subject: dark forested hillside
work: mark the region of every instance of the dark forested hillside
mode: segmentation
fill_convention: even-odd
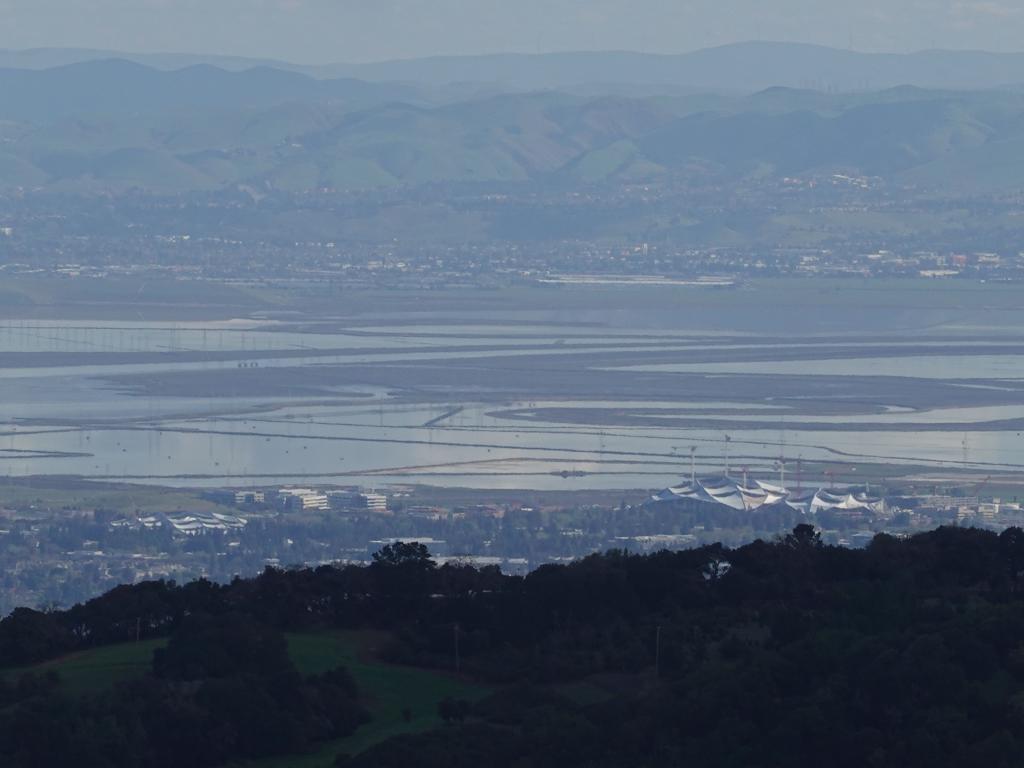
[[[1002,534],[950,527],[902,541],[882,534],[862,552],[823,546],[809,525],[781,539],[730,550],[717,547],[639,557],[613,552],[566,566],[546,566],[524,578],[453,565],[436,568],[423,547],[403,543],[385,548],[370,566],[277,571],[227,585],[151,583],[124,587],[64,612],[17,611],[0,623],[0,659],[10,668],[105,644],[169,636],[146,676],[92,696],[72,700],[46,677],[7,674],[0,692],[0,750],[18,766],[68,765],[70,744],[91,749],[89,766],[216,765],[232,759],[300,751],[320,740],[351,732],[363,718],[349,676],[342,669],[313,679],[298,676],[284,653],[280,633],[334,628],[373,629],[389,639],[379,652],[392,663],[453,670],[488,683],[496,693],[473,705],[457,700],[438,701],[445,728],[391,739],[337,762],[353,766],[618,766],[625,765],[764,766],[916,766],[1019,766],[1024,747],[1024,531],[1011,529]]]

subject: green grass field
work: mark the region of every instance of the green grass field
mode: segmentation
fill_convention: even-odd
[[[439,701],[448,696],[475,701],[490,693],[488,689],[440,672],[386,664],[374,659],[374,648],[386,638],[383,634],[370,632],[326,632],[288,635],[289,652],[298,670],[306,676],[322,673],[342,665],[347,667],[356,681],[373,719],[348,738],[324,744],[313,754],[263,760],[248,764],[250,768],[329,768],[339,753],[355,754],[396,735],[424,731],[442,724],[436,710]],[[4,678],[11,680],[26,672],[43,673],[56,670],[65,689],[73,695],[84,695],[111,687],[118,682],[142,676],[151,669],[153,651],[167,642],[161,639],[99,648],[74,654],[31,667],[0,672]],[[411,715],[408,721],[402,715],[407,708]]]
[[[61,683],[65,690],[74,695],[83,695],[108,688],[121,681],[142,676],[150,669],[154,650],[166,644],[166,640],[160,639],[136,643],[107,646],[73,654],[29,668],[10,670],[1,674],[8,680],[12,680],[27,672],[43,674],[53,670],[60,675]]]
[[[249,764],[249,768],[329,768],[338,754],[355,754],[396,735],[420,732],[439,726],[441,721],[436,712],[438,702],[448,696],[475,701],[482,698],[490,692],[487,688],[435,671],[385,664],[374,660],[374,646],[384,639],[381,634],[368,632],[334,632],[308,635],[289,635],[290,653],[297,667],[305,674],[316,674],[344,664],[350,670],[366,700],[366,705],[374,719],[348,738],[327,743],[313,754],[263,760]],[[412,714],[408,722],[403,717],[404,708]]]
[[[141,486],[115,486],[98,483],[93,484],[75,479],[48,478],[35,478],[32,482],[22,481],[0,483],[0,505],[19,509],[32,505],[44,510],[65,508],[90,509],[102,509],[120,512],[132,512],[145,509],[148,513],[183,511],[223,511],[229,509],[201,498],[199,493]]]

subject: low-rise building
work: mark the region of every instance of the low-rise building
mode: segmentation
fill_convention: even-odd
[[[374,493],[363,493],[361,497],[363,505],[366,509],[379,514],[387,513],[388,509],[388,500],[386,495]]]
[[[286,506],[301,511],[325,511],[330,509],[331,505],[327,494],[308,488],[284,488],[279,491],[280,496],[285,499]]]

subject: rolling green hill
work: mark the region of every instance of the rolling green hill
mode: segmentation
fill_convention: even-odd
[[[372,564],[274,570],[226,584],[149,582],[122,586],[71,609],[46,612],[18,609],[0,621],[0,666],[62,671],[66,681],[24,675],[15,686],[0,678],[0,755],[14,768],[177,766],[272,768],[560,767],[751,766],[817,765],[825,754],[840,768],[870,765],[940,768],[1019,765],[1024,733],[1021,721],[1024,531],[1014,526],[1000,532],[951,525],[904,538],[879,533],[861,550],[826,545],[814,525],[802,521],[789,534],[732,549],[719,544],[635,556],[617,549],[516,577],[456,564],[435,565],[424,545],[400,541],[380,551]],[[168,641],[92,648],[102,637],[113,644],[157,629]],[[461,669],[480,685],[445,674],[457,646]]]
[[[136,643],[105,646],[86,651],[74,653],[58,659],[30,667],[3,671],[0,675],[7,681],[13,683],[25,673],[42,674],[55,673],[59,676],[61,687],[72,696],[82,696],[112,687],[119,682],[140,677],[150,671],[154,650],[166,645],[165,638]]]
[[[340,666],[346,667],[352,675],[366,701],[372,720],[347,738],[323,744],[312,754],[270,759],[251,763],[249,768],[330,768],[338,753],[356,754],[394,736],[421,732],[442,724],[437,712],[437,703],[448,696],[475,702],[488,693],[490,689],[441,672],[387,664],[375,659],[376,649],[388,639],[384,634],[369,632],[322,632],[287,634],[289,654],[298,671],[305,676],[320,675]],[[12,683],[25,673],[45,674],[53,672],[59,675],[61,688],[76,698],[112,688],[115,684],[145,676],[151,671],[154,650],[167,646],[167,640],[159,639],[134,643],[105,646],[73,654],[31,667],[0,672],[0,678]]]
[[[633,97],[548,91],[501,93],[452,101],[432,100],[416,87],[345,80],[317,80],[301,74],[262,68],[233,73],[206,66],[167,72],[125,62],[99,61],[42,71],[0,70],[0,190],[39,188],[74,193],[119,193],[134,189],[167,194],[226,190],[239,186],[294,193],[325,189],[353,190],[454,183],[579,185],[666,180],[728,183],[811,174],[850,173],[942,192],[953,178],[960,193],[979,194],[1018,188],[1019,145],[1024,141],[1024,93],[1010,90],[959,92],[902,87],[880,91],[839,94],[776,87],[750,95],[670,92]]]

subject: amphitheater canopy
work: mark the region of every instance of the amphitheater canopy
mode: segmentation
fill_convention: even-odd
[[[669,502],[687,502],[713,504],[739,511],[751,511],[783,505],[805,514],[816,514],[823,511],[853,511],[878,512],[884,511],[884,499],[843,489],[821,489],[795,493],[781,486],[759,481],[744,483],[730,477],[717,477],[700,479],[668,488],[655,495],[652,500],[656,503]]]

